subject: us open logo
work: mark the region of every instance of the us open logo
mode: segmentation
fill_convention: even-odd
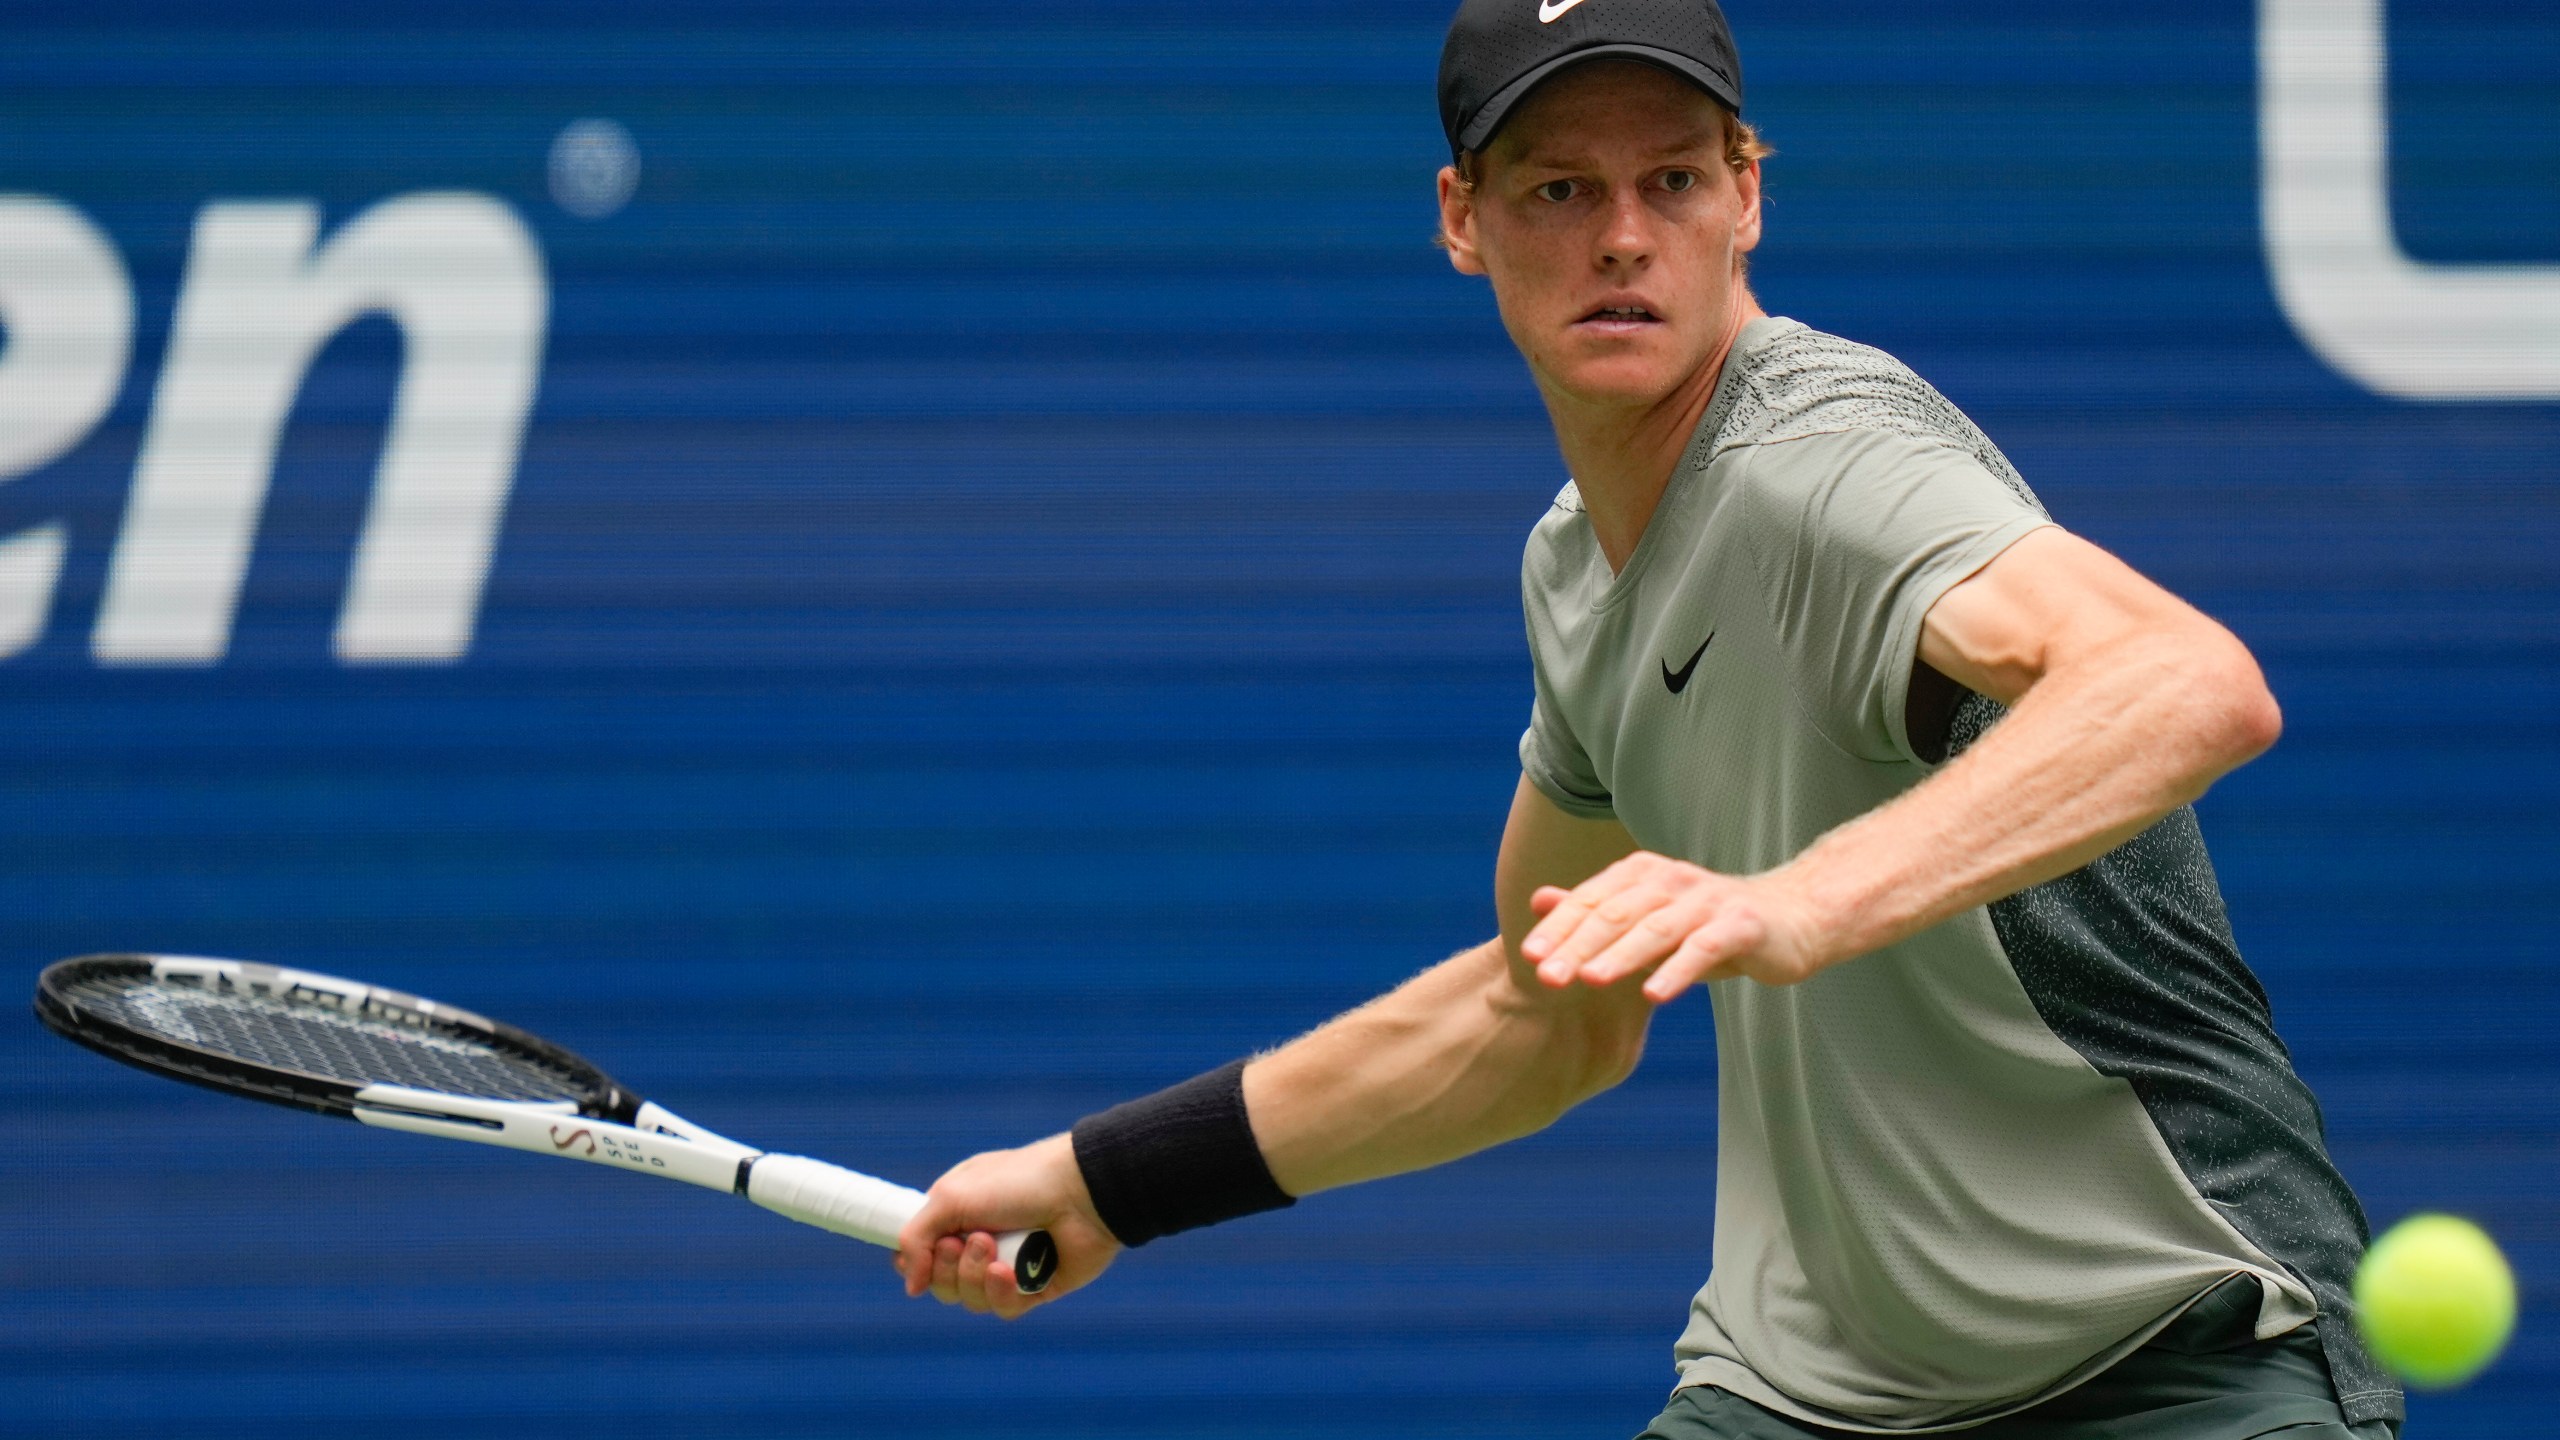
[[[214,201],[197,215],[170,337],[90,647],[107,664],[208,664],[224,658],[284,424],[313,362],[330,338],[361,317],[386,313],[404,334],[404,362],[332,643],[341,662],[452,662],[468,650],[499,525],[513,481],[545,343],[549,297],[543,261],[530,231],[507,204],[484,194],[426,191],[381,201],[321,240],[319,207],[310,201]],[[27,473],[72,449],[102,420],[126,375],[134,325],[133,285],[115,245],[79,211],[57,199],[0,195],[0,317],[9,338],[0,356],[0,481]],[[0,656],[37,641],[64,561],[65,529],[50,523],[0,540]]]
[[[2412,258],[2400,244],[2390,213],[2388,71],[2384,0],[2260,0],[2258,40],[2262,231],[2273,286],[2292,327],[2321,359],[2376,394],[2415,399],[2527,400],[2560,398],[2560,266],[2428,264]]]

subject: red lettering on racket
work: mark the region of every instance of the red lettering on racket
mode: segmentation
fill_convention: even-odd
[[[589,1129],[582,1127],[575,1130],[565,1137],[560,1134],[559,1127],[555,1124],[549,1131],[556,1149],[564,1151],[583,1139],[586,1143],[585,1155],[593,1155],[596,1150],[596,1143]]]

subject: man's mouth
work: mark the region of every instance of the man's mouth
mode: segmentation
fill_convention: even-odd
[[[1602,305],[1585,314],[1577,323],[1612,328],[1663,323],[1661,318],[1642,303]]]

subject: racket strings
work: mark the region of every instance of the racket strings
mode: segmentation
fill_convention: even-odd
[[[286,999],[96,976],[72,987],[78,1004],[123,1027],[263,1067],[314,1075],[358,1087],[380,1083],[495,1099],[535,1101],[584,1100],[591,1086],[588,1078],[450,1030],[412,1029]]]

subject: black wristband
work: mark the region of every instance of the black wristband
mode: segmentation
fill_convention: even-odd
[[[1124,1245],[1136,1247],[1158,1237],[1296,1203],[1274,1180],[1252,1131],[1243,1095],[1243,1059],[1224,1067],[1078,1121],[1071,1134],[1074,1153],[1101,1221]]]

